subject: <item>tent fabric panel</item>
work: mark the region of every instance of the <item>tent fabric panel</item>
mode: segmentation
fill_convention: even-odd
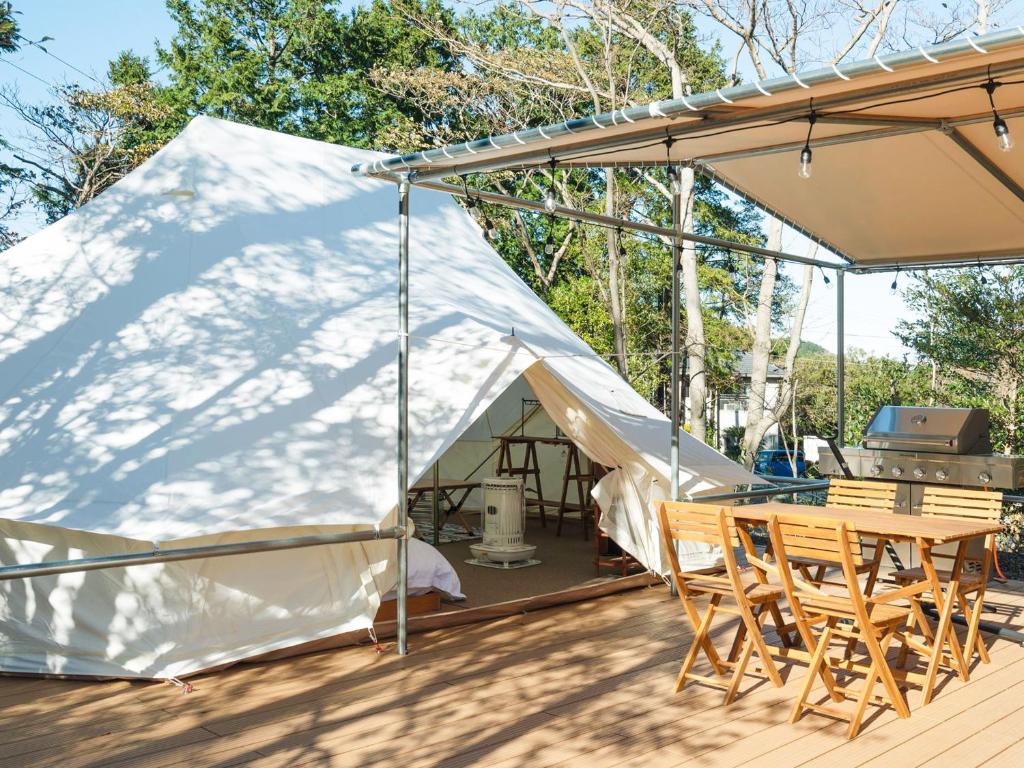
[[[381,597],[395,582],[394,542],[380,541],[183,562],[137,566],[0,582],[0,670],[17,673],[152,678],[178,677],[316,639],[371,626]],[[0,521],[0,546],[5,564],[154,550],[154,543],[29,523]],[[350,530],[342,526],[308,526],[201,537],[175,543],[180,547]]]
[[[79,211],[6,252],[0,270],[0,400],[0,513],[6,517],[149,540],[294,524],[375,524],[395,505],[397,301],[397,233],[393,185],[350,175],[350,162],[368,153],[199,118],[158,155]],[[473,420],[534,358],[502,340],[513,317],[524,332],[547,338],[549,347],[577,352],[580,344],[499,258],[493,258],[478,226],[445,195],[418,191],[413,195],[410,411],[414,414],[410,456],[412,471],[426,467],[449,435]]]

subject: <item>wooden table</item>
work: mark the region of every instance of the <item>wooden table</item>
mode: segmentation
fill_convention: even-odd
[[[939,615],[927,671],[923,676],[910,673],[898,675],[903,679],[920,683],[924,691],[924,704],[930,702],[934,694],[938,668],[943,662],[955,667],[962,680],[967,680],[969,673],[952,621],[952,617],[968,542],[972,539],[998,533],[1002,530],[1000,524],[973,518],[935,518],[866,510],[855,510],[776,502],[735,506],[732,511],[738,522],[767,523],[773,515],[801,516],[845,522],[859,534],[893,541],[912,542],[918,547],[926,580],[873,598],[877,601],[889,601],[906,598],[920,611],[919,598],[924,592],[931,592]],[[932,561],[932,547],[944,544],[957,544],[957,550],[945,589]],[[794,657],[793,649],[779,649],[781,655]],[[943,650],[948,641],[952,659],[951,663]],[[926,622],[922,628],[927,634],[928,626]],[[919,613],[918,620],[923,621],[923,615]]]
[[[439,501],[446,501],[449,505],[445,513],[445,520],[449,516],[454,514],[469,534],[474,534],[473,530],[463,515],[461,511],[473,490],[481,486],[480,481],[447,479],[439,478],[436,484]],[[435,486],[433,479],[427,479],[412,486],[409,490],[407,512],[411,511],[424,495],[434,492]],[[434,544],[439,543],[439,533],[441,525],[441,521],[434,519]]]

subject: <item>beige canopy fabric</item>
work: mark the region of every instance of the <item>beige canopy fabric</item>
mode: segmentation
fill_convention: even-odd
[[[1019,27],[984,36],[967,36],[939,45],[643,106],[367,164],[355,169],[369,175],[411,174],[414,182],[448,175],[548,165],[608,167],[687,163],[777,216],[858,268],[873,268],[1024,259],[1024,150],[1000,152],[986,83],[996,83],[991,100],[1013,136],[1024,142],[1024,29]],[[813,175],[808,179],[798,177],[799,157],[810,130]]]

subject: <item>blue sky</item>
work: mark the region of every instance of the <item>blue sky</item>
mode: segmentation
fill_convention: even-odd
[[[34,40],[47,36],[55,38],[45,44],[49,52],[69,63],[71,67],[27,45],[18,53],[0,58],[0,83],[15,85],[25,101],[45,101],[48,87],[40,80],[52,83],[86,80],[75,68],[102,79],[108,61],[122,50],[129,48],[152,59],[158,40],[165,44],[173,34],[174,28],[162,0],[13,0],[23,35]],[[847,346],[861,348],[877,354],[900,356],[907,352],[891,334],[897,319],[912,312],[890,289],[891,275],[852,276],[847,277]],[[817,271],[803,337],[830,349],[835,349],[835,283],[827,287]],[[0,134],[16,144],[21,130],[9,110],[0,106]],[[806,241],[792,233],[786,240],[785,249],[797,253],[805,252]],[[33,216],[23,216],[15,227],[25,235],[38,226]],[[787,273],[797,281],[801,280],[802,268],[786,265]],[[30,75],[11,67],[12,63],[27,71]]]

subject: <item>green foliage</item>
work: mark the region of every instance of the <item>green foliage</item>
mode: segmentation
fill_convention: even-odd
[[[0,2],[0,52],[15,52],[18,48],[19,28],[14,17],[16,13],[13,8],[11,2]]]
[[[169,70],[170,93],[177,110],[187,115],[207,114],[266,128],[354,146],[380,146],[379,137],[399,119],[422,119],[422,114],[401,101],[385,97],[368,79],[372,68],[387,65],[443,69],[451,64],[451,56],[435,39],[409,24],[394,3],[376,0],[342,15],[335,3],[322,0],[168,0],[168,11],[179,28],[168,47],[159,51],[159,61]],[[449,14],[436,0],[427,0],[421,10],[443,20]]]
[[[904,293],[904,299],[922,313],[919,317],[899,322],[898,334],[902,341],[936,366],[941,400],[947,405],[988,407],[991,413],[994,449],[1012,453],[1024,452],[1024,436],[1019,427],[1024,385],[1024,266],[1012,266],[952,271],[927,275],[916,280]]]
[[[879,406],[887,404],[918,404],[931,402],[930,366],[886,357],[871,356],[861,351],[853,350],[846,357],[846,429],[843,438],[843,444],[855,444],[859,442],[870,419]],[[797,423],[797,434],[827,436],[836,434],[836,360],[834,355],[827,353],[798,357],[795,368]]]

